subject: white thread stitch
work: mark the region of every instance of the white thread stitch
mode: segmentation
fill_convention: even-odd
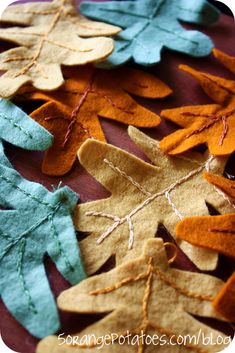
[[[182,184],[201,172],[204,169],[209,170],[211,163],[215,157],[210,155],[210,158],[198,168],[192,171],[188,174],[169,186],[165,189],[148,197],[145,201],[140,204],[135,208],[127,215],[122,218],[113,215],[100,212],[86,212],[86,216],[93,216],[109,218],[114,220],[113,225],[106,230],[97,240],[97,244],[101,244],[111,233],[121,225],[126,222],[128,222],[129,228],[129,247],[130,243],[133,248],[134,238],[134,228],[132,222],[130,223],[131,218],[141,210],[157,198],[164,195],[167,199],[169,203],[178,217],[183,217],[177,208],[171,200],[171,198],[166,196],[176,187]],[[122,172],[118,167],[118,172]],[[112,164],[116,171],[116,167]],[[125,178],[128,177],[126,174]]]
[[[133,247],[134,241],[134,227],[131,219],[128,215],[126,218],[129,228],[129,241],[128,248],[130,251]]]
[[[89,216],[98,216],[106,218],[112,219],[116,222],[120,220],[121,219],[117,216],[113,216],[113,215],[101,212],[86,212],[86,215]]]
[[[235,205],[230,199],[223,191],[218,188],[214,186],[214,190],[221,196],[225,199],[224,200],[228,202],[230,206],[234,208],[235,210]]]
[[[210,171],[210,165],[211,163],[215,158],[212,154],[206,163],[205,166],[206,171],[209,173]]]
[[[123,219],[125,220],[121,219],[120,220],[115,222],[110,228],[108,228],[106,232],[102,234],[98,240],[97,239],[97,244],[98,244],[102,243],[104,239],[108,237],[114,230],[126,220],[126,218]]]
[[[166,199],[167,197],[168,202],[171,206],[173,210],[180,220],[182,220],[184,217],[181,213],[177,208],[175,204],[173,202],[169,193],[170,192],[166,192],[165,195]]]
[[[194,159],[189,158],[181,156],[180,156],[176,158],[178,158],[178,159],[186,161],[191,163],[198,164],[196,165],[201,166],[201,163],[198,161]]]
[[[115,172],[119,174],[124,178],[131,182],[137,189],[147,196],[151,196],[152,194],[145,189],[136,181],[131,177],[128,175],[123,171],[114,165],[113,163],[106,159],[104,159],[104,162]]]

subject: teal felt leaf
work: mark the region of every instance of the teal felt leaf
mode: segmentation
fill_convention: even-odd
[[[3,301],[15,318],[33,335],[39,338],[55,333],[59,328],[59,319],[56,305],[46,275],[43,262],[43,257],[47,253],[56,265],[60,273],[72,284],[79,283],[85,276],[71,215],[79,196],[66,186],[51,192],[39,184],[25,180],[15,170],[4,165],[0,165],[0,204],[8,208],[0,211],[0,293]]]
[[[124,30],[115,37],[115,51],[108,59],[97,66],[105,68],[121,65],[133,58],[136,63],[143,65],[152,65],[158,63],[161,59],[161,52],[163,48],[166,48],[184,53],[196,57],[201,57],[209,55],[213,46],[212,41],[205,34],[192,30],[185,30],[179,22],[179,20],[202,25],[210,25],[217,21],[219,17],[219,11],[205,0],[138,0],[132,1],[86,2],[81,3],[80,9],[83,14],[91,18],[105,21],[122,27]]]
[[[2,143],[0,139],[0,163],[5,165],[9,167],[11,167],[11,165],[9,161],[5,155],[4,152],[3,144]]]
[[[32,119],[25,113],[19,108],[11,102],[4,99],[0,99],[0,163],[7,163],[9,167],[9,163],[5,157],[1,140],[4,140],[14,145],[25,149],[32,150],[44,150],[50,147],[52,143],[53,137],[46,129],[42,127]]]

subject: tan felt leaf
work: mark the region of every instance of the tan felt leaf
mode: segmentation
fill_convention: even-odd
[[[208,210],[205,201],[213,205],[219,212],[226,213],[233,212],[233,208],[203,177],[203,171],[208,170],[220,175],[223,173],[226,162],[226,158],[209,157],[196,154],[190,154],[186,157],[179,158],[166,156],[159,148],[159,142],[150,138],[131,126],[128,133],[154,164],[146,163],[134,156],[113,146],[93,140],[88,140],[83,144],[78,153],[80,162],[90,174],[94,176],[111,194],[110,198],[78,205],[75,213],[74,220],[76,228],[81,231],[91,233],[80,244],[86,269],[89,274],[96,272],[106,261],[111,255],[115,255],[117,264],[118,265],[140,254],[142,247],[143,241],[149,238],[154,238],[159,224],[163,223],[168,230],[175,236],[175,227],[178,221],[187,216],[200,215],[208,215]],[[216,266],[218,255],[214,252],[197,248],[185,242],[180,241],[179,245],[193,262],[201,269],[213,270]]]
[[[25,26],[27,27],[15,27],[0,29],[0,39],[6,40],[15,43],[20,46],[0,54],[0,69],[7,72],[0,79],[0,96],[7,98],[15,94],[21,86],[27,83],[31,83],[38,89],[49,91],[57,89],[63,82],[63,78],[61,70],[61,65],[82,65],[106,58],[113,50],[113,43],[112,39],[96,36],[107,35],[113,35],[119,32],[120,28],[102,23],[93,22],[78,14],[73,0],[55,0],[52,2],[38,2],[9,6],[2,16],[1,21]],[[93,38],[83,39],[79,36],[86,37],[97,37]]]
[[[181,65],[180,68],[190,74],[198,81],[205,92],[218,105],[208,105],[190,106],[166,110],[161,111],[161,116],[177,124],[183,128],[176,131],[163,139],[160,145],[162,150],[172,155],[179,154],[203,143],[207,144],[211,154],[216,155],[228,155],[235,151],[235,80],[228,80],[202,72],[197,71],[185,65]],[[230,57],[220,51],[214,50],[215,56],[228,68],[235,73],[235,58]]]
[[[109,313],[101,320],[79,333],[79,337],[86,335],[93,335],[89,343],[71,346],[65,344],[60,345],[57,337],[53,336],[46,338],[40,342],[37,348],[37,353],[69,353],[75,351],[88,353],[99,352],[100,348],[96,338],[116,333],[117,337],[130,335],[130,338],[139,337],[133,345],[126,343],[120,346],[117,341],[110,346],[111,341],[107,339],[108,344],[101,348],[103,352],[153,353],[157,351],[172,353],[177,352],[195,352],[202,353],[217,352],[223,349],[226,345],[204,345],[200,337],[198,344],[187,342],[183,345],[176,344],[176,340],[179,335],[198,336],[199,330],[206,336],[212,334],[214,341],[220,335],[225,338],[223,334],[199,322],[193,315],[222,319],[220,315],[216,313],[211,303],[215,296],[223,286],[223,282],[212,276],[173,269],[169,267],[163,242],[159,239],[150,239],[145,243],[144,250],[140,257],[126,263],[107,273],[92,277],[65,291],[58,297],[58,304],[61,310],[78,313]],[[166,343],[162,345],[147,344],[141,341],[141,334],[164,336]],[[175,345],[169,345],[170,338]]]
[[[54,143],[51,149],[47,153],[43,163],[43,172],[53,176],[62,175],[68,172],[71,168],[76,157],[77,150],[85,139],[91,137],[105,142],[105,137],[99,121],[99,117],[110,119],[140,127],[152,127],[157,126],[160,122],[160,117],[137,103],[128,93],[148,98],[162,98],[168,95],[172,92],[168,86],[154,76],[138,70],[127,68],[123,68],[115,70],[100,70],[96,69],[91,66],[86,66],[82,68],[72,68],[64,70],[64,73],[67,78],[64,85],[54,92],[44,92],[35,90],[33,87],[26,87],[22,88],[18,97],[20,99],[47,101],[30,115],[54,135]]]

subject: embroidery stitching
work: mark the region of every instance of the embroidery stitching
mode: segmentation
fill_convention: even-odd
[[[209,172],[210,164],[214,159],[214,156],[210,156],[209,159],[198,168],[193,170],[189,173],[177,181],[158,193],[152,194],[140,204],[130,211],[130,213],[121,218],[115,215],[108,215],[101,212],[94,212],[92,211],[86,212],[86,216],[102,217],[109,218],[114,220],[114,222],[105,232],[101,234],[97,240],[97,244],[99,245],[121,225],[127,222],[129,226],[129,251],[133,247],[134,241],[134,233],[133,222],[130,226],[130,219],[145,207],[158,198],[158,197],[165,196],[169,204],[175,213],[179,218],[179,219],[183,219],[183,216],[172,201],[170,196],[170,192],[174,190],[178,186],[179,186],[201,172],[205,169]],[[138,186],[138,183],[131,177],[125,176],[126,173],[122,171],[119,168],[114,170],[119,173],[123,177],[130,182],[135,186],[135,182]],[[117,167],[112,164],[113,168],[117,168]],[[139,185],[138,189],[142,186]],[[108,164],[109,168],[111,166]]]

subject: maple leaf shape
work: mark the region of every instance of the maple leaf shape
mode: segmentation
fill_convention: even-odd
[[[2,140],[4,140],[19,147],[30,150],[44,150],[50,147],[52,143],[52,135],[42,127],[31,119],[31,118],[15,105],[8,100],[0,99],[0,163],[6,164],[10,166],[9,160],[5,157],[4,150],[2,144]]]
[[[91,2],[83,2],[80,7],[81,12],[91,18],[105,21],[119,26],[124,29],[119,35],[115,37],[115,52],[104,62],[99,65],[105,67],[115,66],[123,64],[133,58],[136,63],[143,65],[152,65],[158,63],[161,59],[161,50],[165,48],[181,52],[197,57],[209,55],[213,46],[212,41],[205,35],[197,31],[187,31],[180,25],[179,20],[204,25],[209,25],[217,21],[219,14],[218,10],[206,1],[196,2],[192,0],[140,0],[135,2],[131,1]]]
[[[25,180],[13,169],[0,164],[0,179],[1,185],[0,204],[8,208],[0,211],[0,269],[1,273],[0,284],[0,292],[3,302],[12,314],[32,335],[41,338],[53,333],[59,329],[59,319],[54,299],[46,275],[43,263],[43,257],[46,251],[61,273],[70,283],[75,284],[84,279],[85,275],[81,261],[72,220],[71,213],[77,202],[78,195],[67,187],[50,192],[41,185]]]
[[[187,241],[194,245],[202,247],[207,249],[211,249],[230,257],[235,258],[235,213],[232,214],[215,216],[199,217],[193,217],[187,218],[181,222],[179,222],[176,229],[177,237]],[[213,303],[214,307],[225,317],[229,320],[233,322],[235,321],[235,271],[225,285],[217,295]],[[208,181],[228,196],[232,206],[234,207],[234,213],[235,211],[235,182],[230,180],[207,173],[205,176]]]
[[[55,0],[52,2],[40,2],[10,6],[3,14],[1,20],[10,23],[27,26],[29,27],[13,27],[0,30],[0,39],[8,40],[21,46],[8,50],[0,55],[0,70],[8,71],[0,78],[0,95],[6,98],[15,94],[22,85],[31,82],[37,89],[48,90],[53,90],[58,88],[63,82],[63,78],[61,70],[61,65],[81,65],[103,59],[109,55],[113,50],[113,43],[112,39],[102,37],[97,39],[98,35],[112,35],[118,32],[119,28],[101,23],[93,22],[79,15],[76,10],[73,0]],[[96,38],[83,39],[78,36],[87,37],[92,36]]]
[[[103,346],[102,352],[120,352],[120,347],[124,352],[152,353],[163,347],[158,347],[153,344],[146,344],[145,339],[141,341],[141,335],[148,335],[153,338],[153,334],[164,335],[167,352],[184,352],[188,351],[199,352],[217,352],[225,347],[209,345],[205,347],[200,339],[197,344],[191,343],[180,345],[176,343],[177,337],[181,335],[197,335],[200,330],[206,335],[213,333],[214,341],[220,333],[195,319],[193,315],[222,319],[215,311],[211,304],[215,294],[221,289],[223,282],[212,276],[184,271],[170,268],[165,251],[162,240],[158,239],[151,239],[146,242],[142,256],[122,265],[107,273],[98,275],[85,280],[78,285],[63,292],[58,299],[58,305],[62,310],[79,313],[110,313],[101,320],[79,333],[79,337],[91,334],[90,344],[74,345],[59,344],[58,337],[49,337],[39,343],[36,353],[68,353],[73,351],[80,352],[98,352],[102,345],[96,343],[95,338],[102,337],[115,333],[117,336],[110,349],[110,343]],[[118,337],[123,336],[127,338],[127,334],[132,338],[138,334],[139,339],[133,344],[118,344]],[[172,338],[175,345],[170,345],[170,339]]]
[[[117,265],[139,255],[144,240],[155,236],[159,224],[163,223],[168,230],[175,236],[175,226],[179,220],[190,215],[207,215],[208,211],[205,201],[211,204],[221,212],[232,212],[233,209],[227,200],[220,195],[213,187],[206,182],[202,176],[203,170],[208,170],[221,175],[224,170],[226,158],[195,154],[189,154],[188,158],[167,157],[159,148],[159,142],[150,138],[131,126],[128,131],[130,136],[150,159],[154,165],[145,162],[132,155],[113,146],[93,140],[87,140],[81,147],[78,154],[80,162],[87,172],[95,177],[112,195],[108,198],[83,204],[77,206],[74,216],[74,220],[77,230],[91,233],[88,237],[81,241],[80,245],[84,260],[86,271],[90,274],[95,272],[109,259],[111,255],[115,255]],[[192,261],[201,269],[215,269],[217,262],[217,253],[197,248],[185,242],[180,241],[179,245]]]
[[[166,110],[161,111],[161,116],[183,127],[183,128],[166,137],[162,140],[160,145],[163,150],[169,154],[173,155],[182,153],[200,144],[206,143],[212,155],[228,155],[235,151],[235,80],[228,80],[202,72],[197,71],[185,65],[179,67],[190,74],[197,79],[208,96],[212,98],[218,104],[190,106]],[[214,55],[220,59],[226,67],[231,68],[235,71],[234,58],[228,56],[214,49]]]
[[[162,98],[172,93],[171,89],[161,81],[152,75],[134,69],[126,68],[110,71],[98,70],[88,65],[86,68],[65,70],[65,74],[68,78],[65,83],[58,91],[50,93],[38,92],[29,87],[21,91],[21,98],[42,100],[49,101],[30,115],[38,122],[50,131],[54,137],[54,144],[47,152],[43,161],[42,170],[45,174],[52,175],[62,175],[68,172],[71,168],[76,158],[77,151],[80,146],[88,137],[100,140],[105,142],[105,137],[98,118],[101,117],[118,121],[126,124],[130,124],[141,127],[153,127],[159,124],[160,120],[159,116],[141,106],[131,98],[127,92],[143,97],[154,98]]]

